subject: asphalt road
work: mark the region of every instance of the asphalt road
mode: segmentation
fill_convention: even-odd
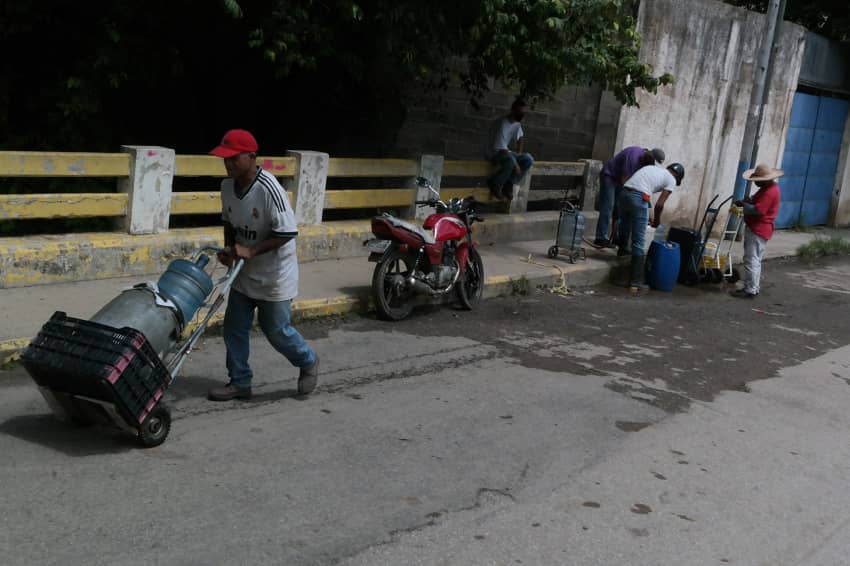
[[[762,296],[753,301],[732,299],[714,285],[636,296],[611,286],[564,296],[541,293],[488,301],[472,312],[430,307],[397,325],[364,318],[308,322],[299,326],[322,356],[323,375],[318,392],[306,400],[294,396],[295,373],[258,335],[254,341],[255,397],[251,402],[209,403],[204,391],[225,379],[221,338],[208,336],[167,395],[175,417],[171,435],[162,447],[142,451],[124,434],[101,428],[75,428],[55,419],[20,366],[0,373],[0,564],[478,564],[697,565],[702,564],[837,565],[850,563],[850,445],[846,442],[850,419],[850,261],[810,266],[791,261],[768,263]]]

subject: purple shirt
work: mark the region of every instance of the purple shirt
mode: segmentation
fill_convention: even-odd
[[[629,179],[637,170],[641,168],[641,160],[645,152],[644,148],[637,146],[631,146],[625,148],[605,164],[600,174],[609,177],[619,184],[622,178]]]

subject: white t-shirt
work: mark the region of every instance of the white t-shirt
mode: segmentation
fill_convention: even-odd
[[[651,196],[654,193],[662,191],[674,191],[676,187],[676,179],[666,168],[656,165],[649,165],[640,169],[631,176],[626,182],[624,186],[627,188],[635,189]]]
[[[288,237],[293,238],[280,247],[247,260],[235,282],[233,288],[253,299],[269,301],[283,301],[292,299],[297,295],[298,283],[298,269],[295,237],[298,233],[294,213],[285,191],[274,176],[258,167],[257,175],[246,191],[240,196],[234,191],[234,180],[230,178],[223,180],[221,184],[222,219],[233,226],[236,243],[252,247],[272,237]]]
[[[517,142],[522,138],[524,134],[519,121],[512,122],[505,116],[494,121],[491,126],[487,143],[485,150],[485,158],[490,159],[499,151],[509,149],[510,144]]]

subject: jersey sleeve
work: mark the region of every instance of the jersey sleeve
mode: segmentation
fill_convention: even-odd
[[[666,175],[665,179],[666,181],[666,185],[662,187],[662,191],[674,192],[676,188],[676,179],[672,174],[665,170]]]
[[[272,236],[280,238],[293,238],[297,236],[298,232],[294,212],[288,200],[285,190],[278,185],[267,190],[267,205],[270,211]]]

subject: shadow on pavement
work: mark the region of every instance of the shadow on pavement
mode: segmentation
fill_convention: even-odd
[[[82,457],[105,454],[115,454],[129,451],[137,447],[134,436],[112,428],[101,426],[81,426],[66,422],[50,414],[13,417],[0,424],[0,433],[55,450],[73,457]]]

